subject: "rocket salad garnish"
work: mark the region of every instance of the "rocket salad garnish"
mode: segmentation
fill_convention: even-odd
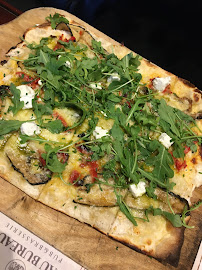
[[[135,56],[131,53],[120,59],[113,53],[109,54],[105,51],[100,42],[93,39],[90,50],[86,45],[80,44],[71,40],[67,41],[59,40],[60,48],[53,50],[48,45],[55,37],[41,39],[40,44],[26,44],[33,51],[23,63],[26,69],[36,73],[36,77],[42,81],[44,94],[43,99],[43,104],[37,102],[37,97],[32,102],[34,112],[41,128],[47,128],[50,132],[58,134],[71,129],[75,129],[85,121],[88,123],[88,129],[84,137],[74,142],[60,146],[53,147],[48,143],[59,143],[45,140],[37,136],[20,135],[23,143],[29,140],[38,140],[45,144],[45,152],[42,156],[49,170],[62,176],[66,163],[61,163],[57,158],[57,153],[61,151],[68,151],[69,147],[80,143],[88,146],[92,153],[90,157],[91,161],[98,160],[106,155],[110,157],[108,161],[102,167],[103,180],[96,179],[94,183],[86,185],[86,191],[90,193],[90,189],[94,184],[109,185],[109,179],[113,178],[114,182],[113,186],[120,209],[133,224],[138,225],[135,218],[117,189],[126,189],[132,184],[137,184],[143,180],[147,182],[146,191],[147,196],[156,199],[155,189],[158,187],[168,192],[172,190],[175,184],[171,181],[174,175],[174,159],[184,159],[184,150],[187,145],[193,153],[197,151],[197,145],[201,144],[202,136],[198,136],[192,129],[196,128],[200,131],[192,117],[175,108],[168,105],[164,99],[159,99],[157,93],[140,82],[142,77],[138,70],[140,63],[140,56]],[[64,127],[60,119],[54,119],[44,122],[42,116],[50,116],[55,108],[66,107],[73,106],[79,111],[80,117],[77,123],[69,127]],[[145,212],[145,221],[149,221],[148,214],[165,216],[175,227],[186,226],[184,219],[189,210],[185,209],[185,213],[181,215],[149,207]],[[105,118],[114,120],[112,128],[108,131],[108,135],[98,139],[91,139],[98,121],[97,115],[104,111]],[[0,120],[0,135],[4,135],[10,132],[19,130],[21,122],[16,120],[10,121]],[[13,105],[10,109],[14,115],[23,107],[23,102],[19,101],[19,91],[12,83],[10,88],[13,95],[12,101]],[[69,23],[66,18],[56,15],[46,18],[54,29],[59,22]],[[172,146],[168,149],[158,140],[159,134],[166,133],[172,139]],[[119,79],[110,82],[106,79],[114,74],[118,74]],[[93,56],[87,57],[89,49]]]

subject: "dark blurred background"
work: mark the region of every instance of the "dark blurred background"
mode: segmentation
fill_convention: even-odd
[[[177,0],[162,1],[120,0],[41,0],[8,0],[7,2],[22,11],[25,11],[29,9],[44,6],[55,7],[63,9],[77,16],[111,37],[137,53],[178,76],[186,79],[195,84],[198,88],[202,89],[202,47],[201,43],[202,23],[202,0],[187,1]]]

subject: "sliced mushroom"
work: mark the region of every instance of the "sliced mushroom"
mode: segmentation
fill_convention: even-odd
[[[9,86],[7,85],[0,85],[0,96],[10,96],[11,95]]]
[[[39,155],[35,153],[31,154],[26,153],[26,151],[23,151],[18,148],[17,138],[19,138],[15,135],[13,135],[8,141],[5,146],[5,153],[7,156],[13,168],[23,176],[30,184],[34,185],[43,184],[49,181],[52,173],[51,173],[47,168],[43,167],[39,159]]]
[[[155,193],[158,199],[154,200],[155,199],[149,197],[145,194],[142,196],[135,198],[133,196],[130,192],[125,199],[126,204],[131,208],[140,209],[146,209],[150,207],[148,206],[152,206],[155,208],[159,208],[165,211],[170,212],[171,212],[169,205],[169,203],[171,207],[176,214],[178,214],[182,213],[185,206],[189,207],[187,200],[186,200],[175,194],[171,192],[167,193],[166,191],[159,189],[161,188],[156,188]]]
[[[12,151],[7,151],[6,153],[8,158],[11,163],[12,167],[24,177],[30,184],[34,185],[43,184],[47,183],[50,179],[51,173],[48,169],[41,166],[40,165],[40,161],[35,158],[27,156],[28,157],[16,157]],[[35,165],[38,168],[34,168]],[[31,161],[32,159],[32,163]]]
[[[63,22],[62,22],[58,24],[55,29],[58,30],[62,30],[68,33],[72,36],[73,36],[72,32],[69,26],[67,26],[69,25]]]
[[[114,191],[113,183],[114,183],[112,179],[107,183],[112,184],[112,186],[109,185],[93,183],[92,177],[90,175],[86,175],[83,179],[80,180],[76,183],[75,188],[76,194],[73,201],[82,204],[94,206],[101,206],[105,207],[109,206],[109,207],[118,205],[117,204],[117,199],[115,194]],[[126,194],[127,190],[121,190],[117,189],[117,193],[118,192],[124,197],[125,193]],[[104,182],[100,173],[98,176],[99,180]],[[91,187],[88,189],[89,185]]]

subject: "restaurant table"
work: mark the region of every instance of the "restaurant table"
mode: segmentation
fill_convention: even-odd
[[[14,19],[19,15],[22,14],[22,13],[23,12],[18,9],[14,7],[5,1],[0,0],[0,24],[3,24],[8,22]]]

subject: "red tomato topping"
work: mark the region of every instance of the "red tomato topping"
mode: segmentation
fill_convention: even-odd
[[[67,127],[68,125],[65,119],[57,112],[53,112],[53,114],[52,114],[54,118],[55,118],[61,121],[64,127]]]
[[[41,163],[44,168],[46,165],[46,160],[42,158],[42,155],[41,157],[42,152],[40,150],[38,151],[39,155],[39,160]]]
[[[126,101],[127,104],[130,109],[131,107],[131,105],[129,101]]]
[[[61,48],[62,48],[64,47],[60,44],[56,44],[54,48],[53,47],[53,51],[55,51]]]
[[[171,151],[168,152],[172,155],[172,156],[176,169],[179,171],[187,167],[186,161],[181,158],[176,158],[173,156],[173,152]]]
[[[59,40],[66,42],[73,41],[74,41],[77,39],[73,36],[68,39],[66,37],[65,39],[63,33],[59,38]]]
[[[26,82],[30,82],[28,85],[32,87],[34,90],[38,85],[39,78],[35,79],[29,75],[25,74],[27,73],[21,72],[16,72],[17,75]]]
[[[73,170],[70,175],[70,183],[72,183],[73,184],[77,179],[78,181],[79,176],[80,178],[80,174],[77,170]]]
[[[151,80],[150,78],[150,81],[148,85],[148,88],[153,89],[154,89],[153,86],[153,80],[156,78],[152,78]]]
[[[172,92],[170,88],[170,84],[168,85],[167,86],[162,92],[162,93],[167,94],[172,94]]]
[[[184,160],[179,159],[175,159],[174,162],[175,162],[175,166],[177,169],[179,171],[187,167],[186,161]]]
[[[68,41],[68,42],[71,41],[76,41],[76,39],[73,35]]]
[[[162,93],[167,94],[172,94],[172,92],[170,88],[170,84],[166,86],[166,87],[162,92]],[[148,86],[150,89],[154,89],[153,84],[153,80],[156,78],[152,78],[151,80],[150,78],[150,82]]]
[[[90,173],[92,177],[92,178],[93,183],[96,179],[94,178],[97,178],[98,174],[97,175],[98,166],[97,161],[90,161],[89,163],[88,161],[88,165],[90,168]]]
[[[81,165],[79,166],[83,168],[87,166],[88,166],[90,170],[90,174],[92,178],[92,180],[94,183],[96,179],[94,178],[97,178],[98,174],[97,175],[98,166],[97,161],[88,161],[84,163],[79,164]]]
[[[184,153],[186,154],[190,151],[190,147],[189,147],[185,145],[185,148]]]

